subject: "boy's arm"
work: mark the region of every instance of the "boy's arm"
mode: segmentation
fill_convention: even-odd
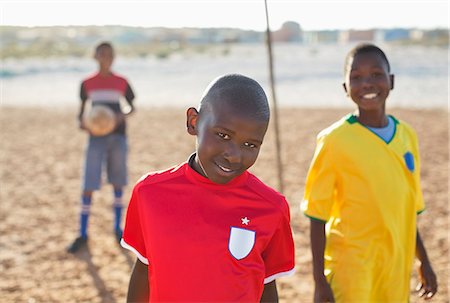
[[[126,114],[127,115],[131,114],[135,109],[133,103],[134,98],[135,100],[135,95],[130,85],[128,83],[127,86],[125,94],[125,98],[128,103],[130,108]]]
[[[136,260],[130,280],[129,284],[127,300],[128,303],[135,302],[149,302],[150,288],[148,278],[148,266],[143,263],[138,259]]]
[[[85,108],[86,102],[88,98],[87,94],[84,87],[84,85],[82,82],[80,89],[80,100],[81,98],[80,108],[78,116],[79,127],[82,129],[84,129],[83,122],[82,120]]]
[[[427,255],[425,247],[421,239],[418,229],[417,228],[416,237],[416,256],[419,260],[421,264],[420,265],[418,271],[420,281],[416,289],[419,293],[419,296],[425,298],[426,300],[433,297],[437,291],[438,286],[437,285],[437,279]]]
[[[260,300],[261,303],[270,303],[274,302],[277,303],[278,301],[278,296],[276,284],[276,283],[275,279],[274,281],[268,283],[264,285],[264,288],[263,293]]]
[[[124,94],[125,100],[127,101],[128,105],[127,107],[122,108],[122,109],[118,114],[117,112],[116,121],[117,125],[122,125],[120,124],[124,123],[126,117],[135,111],[135,108],[133,104],[133,101],[135,97],[134,93],[130,85],[128,83],[127,86],[126,90]]]
[[[313,262],[313,276],[315,284],[314,297],[314,302],[334,302],[334,298],[332,290],[325,277],[324,272],[324,254],[326,241],[325,230],[325,223],[314,219],[310,219],[310,237],[312,254]]]

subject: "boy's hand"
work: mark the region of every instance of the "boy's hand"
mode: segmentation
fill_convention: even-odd
[[[332,290],[329,284],[326,281],[318,283],[315,283],[314,298],[314,303],[333,302],[335,302]]]
[[[134,112],[135,109],[133,105],[131,104],[129,105],[125,107],[124,106],[123,112],[125,115],[129,115]]]
[[[418,295],[426,300],[430,299],[436,294],[437,290],[437,281],[436,276],[431,266],[428,262],[422,262],[418,269],[418,272],[420,281],[416,288]]]

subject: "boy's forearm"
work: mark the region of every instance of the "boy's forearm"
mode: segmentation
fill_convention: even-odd
[[[131,275],[128,291],[127,300],[128,303],[137,302],[149,302],[150,290],[148,278],[148,267],[144,264],[137,259]]]
[[[313,275],[315,282],[325,282],[324,267],[324,254],[326,242],[325,229],[325,223],[312,219],[310,221],[310,237],[312,254],[313,262]]]
[[[85,106],[86,101],[84,100],[82,100],[81,103],[78,116],[79,121],[81,121],[82,117],[84,112]]]
[[[416,235],[416,256],[419,261],[424,264],[429,264],[429,261],[428,256],[426,250],[419,233],[419,232],[417,228]]]

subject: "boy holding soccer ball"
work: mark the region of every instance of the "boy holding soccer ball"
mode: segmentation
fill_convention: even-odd
[[[81,85],[80,93],[81,105],[78,117],[80,128],[89,132],[89,139],[85,159],[83,191],[81,197],[80,230],[77,238],[67,249],[69,253],[74,253],[87,244],[88,235],[88,222],[92,198],[92,193],[100,188],[103,167],[106,166],[108,181],[113,185],[114,225],[113,231],[118,242],[122,236],[121,222],[123,205],[122,201],[123,188],[127,183],[127,143],[125,115],[128,115],[134,111],[133,101],[134,93],[126,79],[112,72],[111,68],[114,57],[114,51],[112,45],[106,41],[96,46],[95,59],[100,67],[96,74],[84,80]],[[93,109],[97,106],[107,107],[115,113],[116,119],[115,126],[110,133],[99,133],[84,120],[86,103],[89,100]],[[123,97],[129,105],[129,110],[124,114],[119,103]]]

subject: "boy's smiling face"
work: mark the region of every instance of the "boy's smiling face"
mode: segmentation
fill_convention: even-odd
[[[189,108],[187,114],[188,132],[192,135],[197,135],[197,144],[196,157],[193,165],[193,169],[213,182],[220,184],[225,184],[243,173],[255,163],[261,147],[268,125],[267,120],[245,110],[235,108],[223,99],[224,102],[216,102],[202,109],[200,113],[194,108]]]
[[[367,52],[355,55],[346,68],[344,88],[347,94],[357,105],[360,111],[385,111],[385,102],[393,85],[393,76],[389,72],[387,64],[380,55],[375,52]]]

